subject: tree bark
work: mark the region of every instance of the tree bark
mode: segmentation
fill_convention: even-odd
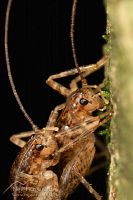
[[[111,144],[110,142],[109,147],[111,154],[111,163],[109,175],[109,183],[110,187],[109,196],[109,200],[133,200],[133,0],[107,0],[107,9],[109,20],[108,27],[107,29],[109,34],[111,34],[111,50],[110,73],[109,71],[111,82],[112,99],[114,110],[114,117],[112,121],[111,130],[112,131],[111,138]]]

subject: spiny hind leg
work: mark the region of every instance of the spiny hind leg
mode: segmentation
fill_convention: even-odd
[[[87,180],[86,182],[86,180],[80,173],[76,173],[77,176],[80,181],[90,193],[94,196],[96,200],[102,200],[102,198],[92,186]]]
[[[78,72],[76,68],[66,71],[53,75],[49,76],[49,77],[46,82],[50,87],[64,96],[66,96],[67,97],[70,93],[78,88],[77,83],[78,82],[80,81],[80,78],[76,78],[76,80],[71,82],[70,85],[70,89],[69,89],[57,82],[54,80],[61,78],[73,75],[78,74]],[[86,76],[101,68],[108,60],[109,58],[107,54],[106,56],[105,56],[95,64],[89,65],[83,67],[79,67],[82,73],[85,73],[85,77]]]

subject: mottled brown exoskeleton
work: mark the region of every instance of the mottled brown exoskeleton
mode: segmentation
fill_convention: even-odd
[[[77,0],[73,0],[71,23],[71,39],[73,55],[76,68],[50,76],[47,80],[46,83],[55,90],[67,98],[65,103],[57,106],[55,108],[51,113],[49,119],[45,128],[39,129],[33,122],[25,110],[16,91],[11,72],[8,51],[8,44],[7,40],[8,36],[8,25],[10,9],[12,0],[9,0],[7,8],[5,28],[5,50],[8,74],[14,95],[24,115],[31,125],[33,130],[34,131],[25,132],[14,135],[10,138],[11,141],[22,148],[12,166],[11,173],[10,184],[14,200],[63,200],[67,199],[68,195],[72,193],[81,182],[97,200],[101,200],[102,198],[84,178],[87,175],[93,160],[95,152],[95,130],[110,119],[112,114],[110,110],[107,110],[104,100],[101,93],[101,86],[92,86],[88,85],[85,77],[97,70],[107,63],[108,59],[107,55],[105,56],[95,64],[82,67],[78,66],[74,45],[74,20]],[[56,79],[77,74],[78,74],[76,78],[71,81],[69,89],[60,84],[55,81]],[[103,110],[102,114],[96,115],[94,117],[94,111],[99,111]],[[27,137],[31,137],[27,143],[21,139]],[[77,82],[81,81],[82,86],[79,90]]]

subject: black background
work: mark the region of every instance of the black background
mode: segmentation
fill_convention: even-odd
[[[70,36],[69,38],[72,0],[42,0],[38,1],[34,0],[14,0],[12,5],[9,28],[9,52],[12,72],[18,93],[28,113],[36,124],[41,128],[45,126],[46,123],[51,110],[57,105],[65,101],[65,98],[48,87],[45,82],[49,75],[64,71],[74,67],[71,49]],[[12,93],[7,74],[4,53],[4,22],[7,0],[1,0],[0,11],[0,71],[0,183],[1,195],[9,185],[9,170],[19,150],[20,149],[9,141],[9,138],[12,134],[32,129],[29,124],[21,112]],[[91,1],[87,0],[79,0],[77,8],[75,34],[75,41],[79,65],[84,65],[94,63],[102,57],[102,45],[106,43],[102,37],[105,33],[106,21],[106,16],[102,0],[95,0]],[[94,175],[90,182],[92,183],[98,192],[104,196],[105,191],[103,177],[99,174]],[[79,200],[84,199],[93,199],[89,193],[81,185],[80,189],[69,199],[74,199]],[[98,84],[103,78],[103,70],[101,70],[89,78],[90,83]],[[12,199],[9,189],[7,192],[0,197],[0,199]],[[68,84],[66,77],[61,83]]]

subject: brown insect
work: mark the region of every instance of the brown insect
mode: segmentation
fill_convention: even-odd
[[[95,64],[90,65],[83,67],[79,67],[76,56],[74,44],[74,24],[76,5],[77,1],[73,0],[71,23],[71,39],[73,55],[76,68],[50,76],[46,82],[52,88],[67,98],[65,103],[55,107],[50,116],[45,128],[39,130],[25,110],[22,104],[15,88],[11,73],[9,60],[7,40],[9,15],[12,0],[9,0],[7,8],[5,28],[5,49],[8,74],[14,95],[24,115],[31,125],[33,130],[33,131],[21,133],[13,136],[10,139],[11,141],[22,148],[22,149],[15,160],[11,170],[11,177],[10,181],[14,200],[22,199],[29,200],[63,200],[67,199],[68,195],[72,193],[81,182],[97,200],[101,200],[102,198],[84,178],[87,174],[89,170],[95,154],[95,130],[111,118],[112,112],[106,109],[106,106],[103,98],[101,94],[101,86],[92,86],[88,85],[85,77],[102,67],[108,60],[108,56],[105,56]],[[55,81],[56,79],[77,74],[79,75],[70,83],[70,89],[66,88]],[[94,116],[93,112],[100,110],[105,110],[101,115]],[[27,137],[31,137],[27,143],[21,139]],[[82,81],[82,86],[79,90],[77,82]]]

